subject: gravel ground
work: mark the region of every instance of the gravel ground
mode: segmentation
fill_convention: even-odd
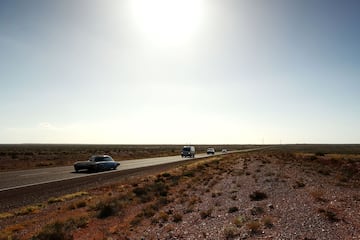
[[[212,177],[216,183],[213,187],[211,181],[207,184],[202,180],[188,189],[183,193],[193,199],[197,199],[196,203],[189,212],[188,202],[178,201],[168,205],[163,211],[171,213],[179,213],[182,217],[182,221],[176,223],[169,221],[152,224],[150,220],[135,228],[130,239],[279,239],[360,239],[360,218],[359,189],[334,185],[334,175],[323,176],[312,169],[307,169],[292,162],[283,161],[282,156],[270,157],[266,155],[251,154],[245,157],[241,157],[236,160],[234,165],[224,167],[224,173]],[[266,194],[266,198],[254,202],[249,196],[256,191]],[[204,212],[209,212],[208,216],[204,216]]]

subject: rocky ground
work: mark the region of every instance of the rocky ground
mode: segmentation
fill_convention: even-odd
[[[0,221],[1,239],[219,239],[360,239],[360,220],[359,161],[342,156],[310,155],[267,150],[259,152],[222,155],[188,165],[182,166],[170,171],[156,173],[148,176],[130,178],[121,183],[66,196],[61,199],[51,199],[46,203],[1,214]]]

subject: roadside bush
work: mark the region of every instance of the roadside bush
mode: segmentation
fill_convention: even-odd
[[[150,205],[142,209],[142,213],[145,217],[149,218],[155,215],[158,210],[157,206],[155,205]]]
[[[55,240],[72,240],[73,238],[71,234],[70,234],[72,227],[67,224],[63,222],[55,222],[55,223],[45,226],[41,232],[39,234],[32,238],[32,240],[50,240],[48,239]]]
[[[161,220],[163,222],[167,222],[169,217],[167,213],[163,211],[160,211],[158,215],[160,221]]]
[[[251,233],[255,234],[259,232],[261,226],[259,222],[260,221],[252,221],[247,224],[247,228],[249,229]]]
[[[161,175],[166,178],[170,178],[171,176],[171,174],[166,172]]]
[[[239,210],[238,207],[231,207],[228,209],[228,213],[233,213],[238,211]]]
[[[188,177],[194,177],[195,175],[194,171],[193,170],[189,171],[191,170],[187,171],[186,170],[183,174],[183,176]]]
[[[263,222],[265,227],[270,228],[274,227],[273,226],[273,220],[270,216],[266,216],[262,219],[262,223]]]
[[[305,187],[305,183],[304,183],[301,181],[296,181],[294,185],[293,186],[294,189],[302,188]]]
[[[101,219],[118,214],[122,209],[123,207],[123,203],[122,203],[118,200],[116,198],[113,198],[106,200],[97,204],[95,208],[95,210],[99,210],[98,211],[97,217]]]
[[[85,201],[80,201],[76,203],[76,207],[79,208],[85,207],[87,204]]]
[[[252,202],[253,201],[260,201],[267,198],[267,194],[263,192],[257,191],[256,191],[251,194],[249,196]]]
[[[337,222],[341,219],[339,219],[334,211],[330,209],[325,209],[322,208],[318,209],[319,214],[320,213],[324,215],[323,216],[331,222]]]
[[[259,215],[264,213],[264,209],[262,207],[256,206],[254,207],[250,210],[251,214],[255,216],[255,215]]]
[[[209,209],[205,211],[201,211],[200,214],[201,218],[204,219],[211,216],[211,214],[213,210],[211,207],[210,209]]]
[[[71,233],[74,230],[79,227],[83,227],[87,225],[88,221],[89,220],[85,217],[81,217],[76,219],[71,218],[65,222],[57,221],[51,224],[45,226],[40,233],[33,237],[32,240],[50,240],[48,239],[55,240],[73,240],[73,237]]]
[[[323,196],[325,195],[324,191],[323,191],[319,189],[317,190],[313,190],[315,191],[310,192],[310,195],[315,199],[313,200],[321,202],[325,202],[328,200]]]
[[[238,235],[237,230],[236,228],[232,226],[229,226],[225,228],[224,231],[224,235],[226,239],[230,239],[234,238]]]
[[[142,187],[137,187],[133,189],[133,193],[135,193],[136,197],[138,197],[142,203],[144,203],[148,202],[152,200],[152,197],[149,193],[148,195],[148,190],[146,188]]]
[[[176,222],[181,222],[182,220],[182,215],[179,213],[175,213],[173,216],[173,222],[178,223]]]
[[[243,225],[246,221],[245,217],[241,215],[239,216],[237,216],[233,221],[234,224],[238,227],[244,226]]]

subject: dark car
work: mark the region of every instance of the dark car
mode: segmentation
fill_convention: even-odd
[[[120,163],[115,161],[108,155],[95,155],[97,156],[93,156],[87,161],[80,161],[75,163],[74,166],[75,171],[77,172],[81,170],[96,171],[103,171],[107,170],[116,169],[120,164]]]
[[[181,152],[181,157],[187,157],[194,158],[195,156],[195,147],[193,146],[184,146]]]
[[[211,154],[214,155],[215,153],[215,149],[211,147],[210,146],[207,150],[207,154]]]

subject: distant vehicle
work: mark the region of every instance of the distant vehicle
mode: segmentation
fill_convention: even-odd
[[[222,153],[227,153],[227,149],[222,149]]]
[[[96,171],[102,171],[114,169],[115,170],[120,164],[120,163],[115,161],[108,155],[96,155],[91,157],[88,161],[79,161],[74,164],[74,168],[76,172],[77,172],[81,170]]]
[[[215,149],[211,147],[210,146],[207,150],[207,154],[213,154],[214,156],[215,152]]]
[[[194,158],[195,156],[195,147],[193,146],[184,146],[181,152],[181,157],[190,157]]]

